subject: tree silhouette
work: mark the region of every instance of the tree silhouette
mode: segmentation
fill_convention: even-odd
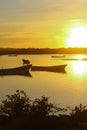
[[[30,108],[30,102],[31,102],[29,98],[27,96],[25,92],[23,91],[16,90],[16,92],[12,95],[6,95],[7,99],[2,101],[1,109],[1,113],[2,112],[9,115],[9,116],[13,116],[18,114],[27,113],[28,112],[29,114]]]
[[[53,112],[53,109],[54,107],[52,103],[49,103],[49,98],[44,96],[42,96],[41,99],[35,99],[32,105],[31,110],[32,115],[40,117],[44,117],[49,115],[49,114]]]
[[[74,125],[78,124],[77,125],[79,124],[83,122],[87,122],[87,106],[85,105],[79,104],[79,106],[75,106],[75,108],[71,110],[71,113],[70,113],[73,124],[76,124]]]
[[[2,115],[0,115],[0,130],[5,128],[5,130],[13,130],[13,129],[17,130],[21,129],[22,130],[27,130],[31,129],[32,130],[36,129],[36,130],[40,129],[45,130],[49,130],[47,129],[53,130],[62,129],[60,130],[68,129],[66,130],[82,128],[83,130],[84,125],[85,122],[85,128],[84,130],[87,130],[87,105],[84,105],[80,104],[79,106],[75,106],[75,108],[74,109],[70,109],[71,111],[71,113],[69,115],[63,114],[58,114],[58,112],[60,113],[60,111],[64,112],[67,110],[56,105],[50,102],[48,97],[42,96],[39,100],[39,98],[34,99],[36,100],[30,100],[30,97],[29,99],[24,91],[16,90],[16,92],[14,94],[10,95],[6,95],[6,99],[2,101],[2,102],[0,109],[0,113],[1,111]],[[6,116],[7,113],[10,116]],[[4,112],[4,116],[3,114]]]
[[[10,116],[26,114],[36,117],[40,118],[45,117],[50,115],[54,115],[56,113],[60,111],[64,111],[66,109],[58,107],[52,103],[49,102],[49,98],[44,96],[41,97],[41,99],[36,99],[33,101],[30,100],[27,96],[25,92],[23,91],[16,90],[16,92],[14,94],[10,95],[6,95],[6,99],[2,101],[2,103],[0,107],[0,112],[7,114]]]

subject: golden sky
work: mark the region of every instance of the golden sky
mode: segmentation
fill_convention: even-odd
[[[86,27],[87,19],[87,0],[0,0],[0,47],[18,47],[23,48],[21,47],[30,48],[28,47],[35,48],[50,48],[67,47],[67,40],[66,40],[69,36],[69,29],[74,26],[74,25],[79,23],[84,24],[85,24]]]

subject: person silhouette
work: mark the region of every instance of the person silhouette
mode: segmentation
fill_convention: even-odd
[[[23,63],[23,65],[26,64],[30,64],[30,61],[28,60],[22,59]]]

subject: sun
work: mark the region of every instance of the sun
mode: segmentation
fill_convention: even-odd
[[[70,31],[69,36],[67,40],[67,43],[68,47],[87,47],[87,27],[85,26],[76,26],[70,29]]]

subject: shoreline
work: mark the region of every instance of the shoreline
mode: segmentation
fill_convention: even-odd
[[[47,48],[0,48],[0,55],[9,55],[9,56],[13,55],[17,56],[18,55],[27,55],[25,54],[29,55],[33,55],[32,54],[34,55],[43,54],[87,54],[87,48],[53,48],[55,49]]]

